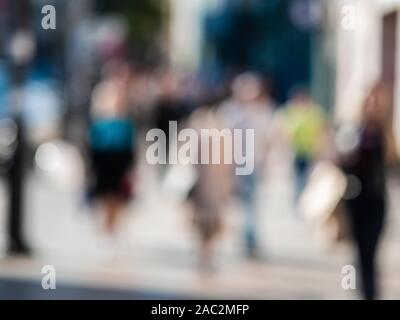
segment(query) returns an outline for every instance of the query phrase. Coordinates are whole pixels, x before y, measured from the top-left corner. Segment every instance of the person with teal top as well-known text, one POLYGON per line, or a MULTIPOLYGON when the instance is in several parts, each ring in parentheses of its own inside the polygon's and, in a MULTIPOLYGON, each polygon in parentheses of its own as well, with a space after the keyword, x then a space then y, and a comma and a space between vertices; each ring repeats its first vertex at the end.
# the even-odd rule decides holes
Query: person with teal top
POLYGON ((90 174, 91 201, 98 205, 105 215, 105 231, 109 234, 115 233, 120 212, 124 209, 132 194, 132 179, 131 170, 134 164, 136 143, 136 128, 133 120, 130 116, 129 107, 129 87, 131 74, 129 66, 123 63, 118 63, 110 66, 103 80, 95 88, 92 95, 91 118, 88 134, 88 141, 91 163, 90 174))

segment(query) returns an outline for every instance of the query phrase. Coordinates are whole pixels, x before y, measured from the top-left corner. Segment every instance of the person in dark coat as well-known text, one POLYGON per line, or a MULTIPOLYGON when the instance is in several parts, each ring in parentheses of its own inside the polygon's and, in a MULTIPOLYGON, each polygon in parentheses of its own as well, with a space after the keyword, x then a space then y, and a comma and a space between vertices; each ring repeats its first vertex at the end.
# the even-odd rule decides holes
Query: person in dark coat
MULTIPOLYGON (((376 258, 385 220, 387 206, 386 195, 386 163, 388 127, 389 128, 384 92, 382 85, 376 85, 368 96, 364 103, 361 124, 358 130, 358 145, 346 156, 342 158, 342 166, 350 181, 357 181, 359 193, 346 200, 349 216, 349 220, 353 238, 357 249, 357 257, 360 283, 364 299, 375 299, 378 295, 376 258)), ((348 188, 353 186, 349 184, 348 188)))

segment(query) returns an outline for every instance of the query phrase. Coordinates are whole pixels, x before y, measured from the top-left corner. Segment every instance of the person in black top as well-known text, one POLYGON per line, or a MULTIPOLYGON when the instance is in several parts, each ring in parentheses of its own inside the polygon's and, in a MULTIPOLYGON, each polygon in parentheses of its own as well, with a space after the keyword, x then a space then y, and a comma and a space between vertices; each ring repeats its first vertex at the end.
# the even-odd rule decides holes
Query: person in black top
POLYGON ((382 85, 376 85, 364 102, 361 125, 358 131, 358 145, 346 156, 342 158, 342 167, 347 176, 357 180, 360 187, 358 194, 346 201, 349 214, 349 220, 352 233, 357 249, 358 266, 360 271, 362 291, 365 299, 375 299, 378 294, 376 279, 376 258, 379 241, 383 230, 386 213, 386 149, 387 145, 386 138, 388 126, 386 104, 384 100, 384 91, 382 85))

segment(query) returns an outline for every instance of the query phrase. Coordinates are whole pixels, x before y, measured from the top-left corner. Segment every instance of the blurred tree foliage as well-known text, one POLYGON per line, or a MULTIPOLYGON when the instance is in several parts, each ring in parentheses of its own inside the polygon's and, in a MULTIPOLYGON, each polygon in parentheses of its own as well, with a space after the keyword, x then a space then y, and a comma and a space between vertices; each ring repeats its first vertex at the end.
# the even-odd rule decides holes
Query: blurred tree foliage
POLYGON ((128 24, 129 34, 130 53, 140 60, 152 60, 157 58, 160 53, 160 43, 163 21, 167 13, 164 5, 165 1, 155 0, 97 0, 97 12, 105 14, 117 14, 123 16, 126 20, 128 24))

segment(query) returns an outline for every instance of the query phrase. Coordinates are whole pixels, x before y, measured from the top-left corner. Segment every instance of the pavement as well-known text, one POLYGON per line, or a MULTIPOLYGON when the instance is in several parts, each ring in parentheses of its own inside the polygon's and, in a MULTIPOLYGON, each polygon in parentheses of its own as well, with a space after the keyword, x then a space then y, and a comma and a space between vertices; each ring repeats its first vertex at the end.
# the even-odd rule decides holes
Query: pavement
MULTIPOLYGON (((352 246, 345 244, 328 247, 315 237, 314 230, 297 215, 293 205, 292 176, 289 158, 281 155, 271 160, 264 184, 259 190, 259 213, 260 259, 254 261, 247 259, 244 253, 242 237, 242 214, 235 202, 230 205, 225 216, 226 226, 216 251, 216 271, 207 276, 199 271, 196 251, 198 242, 191 226, 189 213, 179 200, 180 193, 173 185, 160 189, 157 184, 157 171, 142 162, 137 174, 137 197, 122 218, 118 239, 109 239, 101 235, 99 228, 98 214, 93 213, 85 203, 81 186, 82 164, 77 152, 67 147, 58 171, 46 172, 36 167, 29 175, 26 188, 26 228, 29 242, 35 251, 33 257, 1 257, 0 262, 0 299, 10 298, 33 299, 153 299, 213 298, 218 299, 358 299, 356 290, 346 290, 341 287, 343 265, 353 264, 352 246), (43 290, 41 286, 42 268, 47 265, 55 266, 57 285, 57 290, 43 290)), ((380 257, 383 299, 400 299, 399 254, 400 232, 397 195, 400 190, 398 182, 390 181, 391 209, 380 257)), ((5 188, 0 184, 0 227, 5 225, 5 188)), ((0 229, 0 247, 4 247, 4 229, 0 229)))

